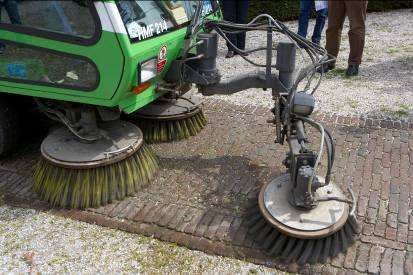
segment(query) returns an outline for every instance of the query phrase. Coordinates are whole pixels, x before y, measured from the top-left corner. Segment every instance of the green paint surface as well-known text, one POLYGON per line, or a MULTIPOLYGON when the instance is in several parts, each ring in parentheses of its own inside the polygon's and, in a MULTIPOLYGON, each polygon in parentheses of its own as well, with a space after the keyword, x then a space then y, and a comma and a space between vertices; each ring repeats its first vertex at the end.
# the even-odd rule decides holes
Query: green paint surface
MULTIPOLYGON (((89 104, 110 107, 118 107, 126 113, 131 113, 148 104, 160 96, 156 91, 156 83, 163 78, 173 60, 179 57, 184 41, 186 26, 177 30, 160 36, 135 43, 131 43, 127 35, 103 31, 99 40, 95 45, 87 46, 77 45, 24 34, 12 32, 0 29, 0 37, 5 40, 46 50, 52 50, 58 52, 86 57, 94 62, 100 74, 99 85, 92 91, 81 91, 74 89, 61 88, 0 80, 0 92, 36 97, 89 104), (140 62, 157 57, 160 49, 164 45, 168 47, 167 64, 161 73, 151 81, 151 86, 139 95, 132 93, 132 89, 138 85, 138 66, 140 62)), ((37 64, 37 69, 30 72, 41 74, 50 70, 34 60, 30 60, 31 68, 36 68, 33 64, 37 64)), ((4 69, 0 59, 0 70, 4 69)))

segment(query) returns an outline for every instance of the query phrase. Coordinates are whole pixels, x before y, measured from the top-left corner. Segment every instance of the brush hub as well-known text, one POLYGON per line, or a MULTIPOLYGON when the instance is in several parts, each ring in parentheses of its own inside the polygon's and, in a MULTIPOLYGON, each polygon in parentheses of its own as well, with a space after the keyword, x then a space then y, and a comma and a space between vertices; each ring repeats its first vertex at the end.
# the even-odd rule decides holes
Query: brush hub
MULTIPOLYGON (((259 204, 260 210, 267 222, 281 232, 289 236, 302 239, 314 239, 323 238, 336 232, 343 227, 347 220, 349 213, 349 207, 347 203, 332 200, 319 202, 315 208, 310 210, 300 210, 290 204, 288 200, 292 187, 289 174, 284 174, 263 186, 259 196, 259 204)), ((316 192, 316 196, 325 197, 336 197, 345 198, 344 194, 337 185, 331 183, 327 186, 318 188, 316 192)), ((317 179, 324 184, 324 179, 320 177, 317 179)))
POLYGON ((102 135, 101 139, 92 143, 85 143, 80 141, 65 127, 60 127, 53 130, 42 143, 41 148, 41 152, 43 157, 55 165, 66 168, 81 169, 87 169, 93 167, 100 167, 118 162, 134 154, 143 144, 143 133, 137 126, 131 123, 123 121, 112 121, 99 124, 99 129, 102 135))
POLYGON ((140 118, 156 120, 176 120, 188 118, 193 116, 201 111, 202 101, 200 97, 193 95, 184 95, 177 99, 170 99, 162 98, 149 104, 135 112, 134 115, 136 118, 140 118))

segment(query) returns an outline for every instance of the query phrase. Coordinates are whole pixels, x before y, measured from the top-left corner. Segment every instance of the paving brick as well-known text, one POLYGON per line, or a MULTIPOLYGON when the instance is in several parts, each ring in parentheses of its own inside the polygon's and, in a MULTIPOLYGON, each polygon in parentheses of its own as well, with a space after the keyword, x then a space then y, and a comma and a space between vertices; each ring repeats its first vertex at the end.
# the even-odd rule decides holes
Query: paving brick
POLYGON ((369 259, 369 253, 372 245, 361 243, 358 249, 358 254, 355 266, 356 270, 360 272, 366 272, 368 267, 369 259))
POLYGON ((392 273, 395 274, 404 274, 404 264, 405 252, 403 251, 396 250, 393 254, 392 269, 392 273))
POLYGON ((399 205, 399 195, 397 194, 391 194, 390 197, 388 208, 389 212, 396 213, 398 213, 399 205))
POLYGON ((366 213, 367 208, 368 200, 366 197, 362 196, 360 198, 359 196, 358 203, 358 208, 357 206, 358 215, 364 217, 366 213))
POLYGON ((396 240, 397 236, 397 229, 388 227, 386 229, 386 239, 392 240, 396 240))
POLYGON ((371 248, 369 257, 368 258, 369 262, 368 263, 368 272, 372 273, 377 274, 380 272, 380 266, 381 256, 384 250, 384 248, 380 246, 374 245, 371 248))
POLYGON ((220 229, 219 228, 224 217, 223 215, 217 214, 212 221, 207 230, 205 234, 205 237, 210 239, 214 239, 218 229, 220 229))
POLYGON ((386 224, 387 223, 383 222, 380 221, 376 223, 374 231, 374 235, 383 237, 385 236, 386 224))
POLYGON ((203 237, 213 219, 215 215, 216 214, 210 211, 208 212, 206 212, 206 213, 197 225, 195 230, 194 235, 199 237, 203 237))
POLYGON ((179 207, 175 213, 175 216, 169 222, 167 226, 169 228, 173 230, 177 228, 182 222, 185 217, 186 211, 186 207, 179 207))
POLYGON ((354 269, 355 264, 356 260, 357 253, 357 249, 359 245, 359 243, 356 243, 350 247, 347 251, 344 262, 343 266, 346 268, 350 269, 354 269))
POLYGON ((365 235, 372 235, 374 232, 374 224, 370 224, 367 223, 363 224, 362 233, 365 235))
POLYGON ((192 219, 190 223, 185 227, 184 232, 190 234, 194 234, 194 233, 196 229, 198 224, 201 220, 205 214, 206 213, 202 210, 196 210, 192 217, 192 219))
POLYGON ((216 239, 219 240, 224 241, 228 241, 230 240, 229 236, 231 223, 232 223, 235 218, 236 217, 225 216, 220 225, 216 233, 216 239))
POLYGON ((397 250, 405 250, 406 248, 406 244, 396 241, 379 237, 375 236, 361 235, 360 238, 361 241, 365 243, 369 243, 375 245, 375 244, 379 244, 384 247, 389 248, 391 248, 397 250))
POLYGON ((387 213, 388 201, 382 200, 381 199, 379 203, 378 216, 378 220, 383 221, 385 221, 387 218, 387 213))
POLYGON ((407 243, 408 233, 408 226, 406 224, 402 224, 402 223, 398 225, 397 234, 397 241, 405 243, 407 243))
POLYGON ((370 192, 369 201, 369 207, 374 208, 378 208, 379 206, 379 192, 377 191, 372 191, 370 192))
POLYGON ((413 244, 413 231, 409 230, 408 233, 408 238, 407 243, 409 244, 413 244))
POLYGON ((387 202, 390 198, 390 184, 389 180, 383 180, 382 182, 381 195, 381 199, 383 200, 387 200, 387 202))
POLYGON ((392 270, 392 261, 394 250, 389 248, 386 248, 384 252, 380 266, 381 274, 391 274, 392 270))
POLYGON ((413 252, 407 252, 406 255, 405 265, 404 270, 405 270, 405 274, 412 275, 413 273, 413 252))
POLYGON ((375 224, 377 220, 377 209, 375 208, 369 208, 367 209, 366 222, 375 224))
POLYGON ((387 225, 393 228, 397 228, 397 214, 393 213, 389 213, 387 216, 387 225))
POLYGON ((404 201, 402 200, 399 202, 398 217, 399 222, 408 224, 407 223, 409 222, 409 205, 408 201, 404 201))

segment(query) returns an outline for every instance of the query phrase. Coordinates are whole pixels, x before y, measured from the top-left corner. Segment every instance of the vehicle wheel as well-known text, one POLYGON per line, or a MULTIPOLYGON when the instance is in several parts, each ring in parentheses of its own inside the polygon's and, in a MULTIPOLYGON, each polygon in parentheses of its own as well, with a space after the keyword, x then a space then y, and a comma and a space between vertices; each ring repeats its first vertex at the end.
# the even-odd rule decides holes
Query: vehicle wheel
POLYGON ((4 157, 11 153, 16 148, 19 141, 20 134, 21 128, 19 124, 18 112, 14 104, 8 98, 0 97, 0 158, 4 157))

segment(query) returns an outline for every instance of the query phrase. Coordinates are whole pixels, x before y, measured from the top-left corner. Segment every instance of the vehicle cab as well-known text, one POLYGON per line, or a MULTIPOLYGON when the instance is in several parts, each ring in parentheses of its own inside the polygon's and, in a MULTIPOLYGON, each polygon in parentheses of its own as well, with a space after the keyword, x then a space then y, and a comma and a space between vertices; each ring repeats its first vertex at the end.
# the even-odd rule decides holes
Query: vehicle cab
MULTIPOLYGON (((0 19, 0 92, 43 98, 83 103, 109 107, 119 107, 123 112, 131 113, 153 101, 162 94, 156 90, 156 84, 164 76, 171 62, 180 55, 188 25, 195 9, 195 1, 151 1, 147 0, 93 1, 82 0, 60 1, 12 1, 12 8, 5 11, 0 19)), ((220 17, 215 0, 204 0, 203 5, 203 16, 220 17)))

